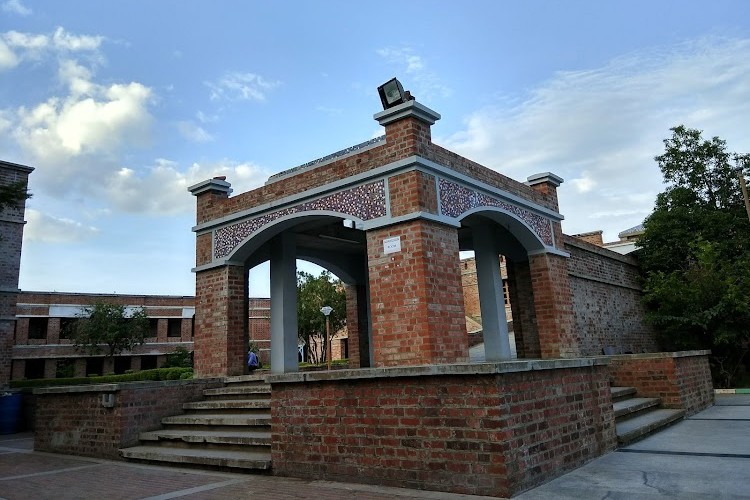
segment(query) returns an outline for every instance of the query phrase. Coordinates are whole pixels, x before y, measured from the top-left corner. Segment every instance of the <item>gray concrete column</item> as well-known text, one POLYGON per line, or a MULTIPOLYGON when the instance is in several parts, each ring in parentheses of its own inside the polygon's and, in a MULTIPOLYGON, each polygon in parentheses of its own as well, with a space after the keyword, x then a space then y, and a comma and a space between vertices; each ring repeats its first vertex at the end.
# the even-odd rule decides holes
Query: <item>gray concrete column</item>
POLYGON ((478 288, 482 322, 486 361, 503 361, 511 359, 511 354, 503 294, 502 278, 500 272, 499 257, 493 237, 491 226, 483 224, 473 228, 473 238, 476 264, 478 288))
POLYGON ((296 251, 293 235, 289 233, 282 233, 275 238, 271 245, 270 269, 271 347, 271 373, 278 373, 297 372, 298 366, 297 297, 296 268, 296 251))

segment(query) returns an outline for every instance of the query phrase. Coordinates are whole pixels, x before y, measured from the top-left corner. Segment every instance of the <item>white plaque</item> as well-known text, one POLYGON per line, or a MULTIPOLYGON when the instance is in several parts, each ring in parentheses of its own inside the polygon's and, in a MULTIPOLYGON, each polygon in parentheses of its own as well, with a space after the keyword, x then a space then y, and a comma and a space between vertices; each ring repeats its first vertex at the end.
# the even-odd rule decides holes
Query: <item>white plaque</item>
POLYGON ((394 237, 384 239, 383 242, 384 254, 389 254, 394 253, 402 251, 401 250, 400 236, 394 237))

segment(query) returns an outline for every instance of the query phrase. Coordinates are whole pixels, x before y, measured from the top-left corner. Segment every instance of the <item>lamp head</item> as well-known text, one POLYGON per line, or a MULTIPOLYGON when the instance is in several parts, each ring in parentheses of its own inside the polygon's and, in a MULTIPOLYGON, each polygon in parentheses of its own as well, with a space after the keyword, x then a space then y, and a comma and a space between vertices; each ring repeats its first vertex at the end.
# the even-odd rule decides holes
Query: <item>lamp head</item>
POLYGON ((330 314, 333 310, 334 309, 329 306, 325 306, 321 308, 320 312, 324 314, 326 317, 330 315, 330 314))
POLYGON ((378 91, 384 110, 406 102, 408 99, 401 83, 395 78, 394 78, 378 87, 378 91))

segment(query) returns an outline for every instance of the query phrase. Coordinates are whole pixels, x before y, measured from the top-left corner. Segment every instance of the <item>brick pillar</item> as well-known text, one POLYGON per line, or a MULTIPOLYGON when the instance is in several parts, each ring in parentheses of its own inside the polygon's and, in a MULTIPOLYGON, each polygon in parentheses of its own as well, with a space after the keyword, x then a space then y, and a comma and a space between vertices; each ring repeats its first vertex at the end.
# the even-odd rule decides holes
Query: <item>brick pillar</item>
POLYGON ((47 336, 47 340, 49 344, 60 344, 60 318, 49 318, 48 321, 47 336))
POLYGON ((535 313, 541 352, 541 357, 545 359, 556 358, 567 358, 580 356, 577 339, 573 327, 574 323, 571 292, 568 275, 567 258, 562 256, 551 254, 530 255, 529 262, 533 292, 535 313))
POLYGON ((12 361, 12 380, 21 380, 25 378, 25 366, 26 360, 19 360, 17 359, 12 361))
POLYGON ((131 361, 131 370, 134 371, 140 371, 141 369, 141 356, 132 356, 131 361))
POLYGON ((348 338, 348 358, 350 367, 360 367, 360 352, 359 347, 360 331, 357 294, 358 285, 345 285, 346 303, 346 323, 348 338))
POLYGON ((86 377, 86 358, 75 359, 74 368, 74 377, 86 377))
POLYGON ((414 100, 410 100, 404 103, 375 114, 373 118, 385 127, 386 145, 392 161, 414 155, 427 156, 431 142, 431 125, 441 118, 439 114, 414 100))
POLYGON ((156 341, 161 343, 165 343, 169 341, 168 334, 168 319, 162 318, 157 320, 157 334, 156 341))
POLYGON ((106 375, 113 374, 114 372, 114 358, 110 357, 105 357, 103 360, 102 367, 102 371, 101 375, 106 375))
POLYGON ((192 318, 182 318, 181 325, 181 342, 188 342, 192 341, 192 318))
POLYGON ((541 356, 534 304, 534 298, 528 261, 517 262, 506 260, 506 266, 508 278, 510 301, 512 311, 515 340, 518 358, 540 358, 541 356))
MULTIPOLYGON (((0 209, 0 257, 0 389, 6 387, 15 371, 12 361, 12 354, 14 342, 19 273, 25 213, 25 199, 0 209)), ((29 174, 35 169, 22 165, 0 161, 0 186, 19 184, 27 187, 29 174)))
POLYGON ((247 348, 246 324, 247 320, 246 273, 244 266, 234 266, 229 265, 196 272, 196 305, 194 350, 195 356, 195 375, 200 378, 242 375, 245 371, 247 348))
POLYGON ((468 341, 466 333, 458 249, 458 237, 456 229, 426 220, 415 220, 367 232, 368 260, 372 322, 372 347, 375 367, 429 364, 444 364, 468 361, 468 341), (384 250, 384 239, 395 238, 400 239, 400 250, 386 254, 384 250))
POLYGON ((46 359, 44 369, 44 378, 56 378, 57 370, 57 359, 46 359))

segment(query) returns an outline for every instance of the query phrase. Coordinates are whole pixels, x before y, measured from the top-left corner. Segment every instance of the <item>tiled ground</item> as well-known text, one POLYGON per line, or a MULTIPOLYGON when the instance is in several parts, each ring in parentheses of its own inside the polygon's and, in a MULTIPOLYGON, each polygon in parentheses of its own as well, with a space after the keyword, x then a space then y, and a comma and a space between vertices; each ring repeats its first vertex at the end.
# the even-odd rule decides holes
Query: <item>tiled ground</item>
POLYGON ((184 498, 194 500, 249 498, 261 498, 265 500, 280 500, 312 498, 330 500, 345 500, 362 499, 383 500, 396 498, 409 499, 475 499, 479 497, 352 484, 301 480, 297 479, 166 467, 100 460, 37 452, 33 452, 33 436, 29 434, 0 436, 0 499, 25 500, 108 499, 106 500, 184 498))

